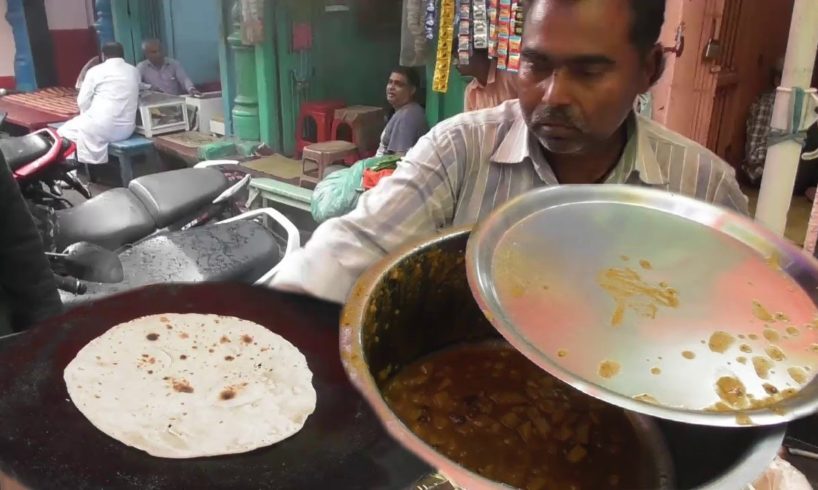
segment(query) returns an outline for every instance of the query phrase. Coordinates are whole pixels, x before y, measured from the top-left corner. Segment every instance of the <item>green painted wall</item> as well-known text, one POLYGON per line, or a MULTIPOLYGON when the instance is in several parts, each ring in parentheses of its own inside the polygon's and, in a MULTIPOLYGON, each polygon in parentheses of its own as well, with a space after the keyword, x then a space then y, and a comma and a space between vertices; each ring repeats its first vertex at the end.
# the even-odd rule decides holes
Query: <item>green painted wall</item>
MULTIPOLYGON (((276 43, 275 50, 278 62, 282 143, 282 150, 289 155, 294 151, 295 126, 300 103, 305 100, 342 99, 349 105, 359 104, 364 105, 385 106, 385 86, 390 70, 398 63, 400 44, 400 29, 381 29, 376 32, 371 32, 362 27, 359 21, 359 11, 365 5, 357 0, 350 0, 350 12, 324 12, 324 2, 306 2, 302 0, 279 1, 275 10, 276 43), (292 25, 300 22, 308 22, 312 26, 313 46, 311 50, 303 52, 292 52, 292 25)), ((401 13, 400 4, 397 8, 389 11, 389 17, 378 19, 383 25, 399 24, 401 13)))
MULTIPOLYGON (((426 102, 426 111, 427 119, 430 127, 446 119, 463 112, 465 88, 469 81, 464 78, 452 67, 450 75, 448 91, 444 94, 433 92, 431 88, 427 91, 426 102)), ((426 82, 428 88, 432 86, 434 70, 434 61, 430 61, 426 68, 426 82)))
POLYGON ((130 63, 135 64, 142 60, 141 44, 144 39, 163 37, 165 31, 163 18, 164 12, 160 0, 113 0, 111 5, 116 40, 122 44, 125 52, 125 59, 130 63))
MULTIPOLYGON (((378 21, 373 31, 372 24, 362 25, 360 19, 361 10, 366 3, 361 0, 349 0, 351 12, 324 12, 324 3, 300 0, 266 0, 267 41, 264 45, 256 47, 256 65, 260 107, 261 139, 277 151, 290 155, 294 152, 295 127, 300 104, 307 100, 341 99, 350 104, 385 106, 385 86, 390 70, 398 64, 400 44, 400 4, 395 2, 388 8, 379 8, 376 17, 378 21), (292 25, 305 21, 313 27, 313 48, 304 52, 292 52, 292 25)), ((463 103, 463 92, 466 82, 453 70, 448 94, 440 94, 424 89, 428 120, 431 125, 461 112, 463 103)), ((224 87, 231 87, 237 80, 230 54, 222 42, 222 79, 224 87)), ((429 66, 417 68, 426 75, 424 81, 427 87, 431 86, 432 64, 431 60, 429 66)), ((226 18, 231 1, 222 0, 226 18)))

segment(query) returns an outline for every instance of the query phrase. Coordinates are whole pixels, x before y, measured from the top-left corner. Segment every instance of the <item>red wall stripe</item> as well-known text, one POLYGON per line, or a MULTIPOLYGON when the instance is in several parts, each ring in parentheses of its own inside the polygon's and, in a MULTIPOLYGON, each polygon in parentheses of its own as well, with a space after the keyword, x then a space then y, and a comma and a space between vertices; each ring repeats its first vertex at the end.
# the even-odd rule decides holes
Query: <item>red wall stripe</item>
POLYGON ((98 54, 95 37, 95 32, 90 28, 71 30, 50 30, 54 46, 54 60, 59 86, 73 87, 82 68, 90 58, 98 54))
POLYGON ((7 76, 3 77, 0 77, 0 88, 5 89, 15 89, 16 85, 16 81, 14 76, 7 76))

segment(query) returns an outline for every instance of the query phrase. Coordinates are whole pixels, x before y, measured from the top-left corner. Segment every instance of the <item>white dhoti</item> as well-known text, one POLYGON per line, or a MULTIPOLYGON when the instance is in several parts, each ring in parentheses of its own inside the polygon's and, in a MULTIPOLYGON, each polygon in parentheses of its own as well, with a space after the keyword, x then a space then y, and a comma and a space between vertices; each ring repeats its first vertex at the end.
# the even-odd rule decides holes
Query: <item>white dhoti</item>
POLYGON ((109 143, 127 140, 133 133, 134 125, 98 124, 85 114, 81 114, 67 122, 57 130, 59 135, 70 140, 77 145, 77 159, 80 163, 91 164, 108 163, 108 147, 109 143))

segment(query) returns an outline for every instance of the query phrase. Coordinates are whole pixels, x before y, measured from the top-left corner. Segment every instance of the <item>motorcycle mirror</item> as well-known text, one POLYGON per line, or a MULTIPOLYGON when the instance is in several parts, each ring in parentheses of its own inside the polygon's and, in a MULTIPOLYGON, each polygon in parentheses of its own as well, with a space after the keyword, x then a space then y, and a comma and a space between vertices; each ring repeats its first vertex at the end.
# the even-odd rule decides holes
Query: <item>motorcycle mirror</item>
POLYGON ((61 261, 62 261, 68 274, 76 278, 86 281, 104 283, 118 283, 124 279, 124 273, 121 261, 116 253, 88 242, 80 242, 70 246, 66 249, 61 261))

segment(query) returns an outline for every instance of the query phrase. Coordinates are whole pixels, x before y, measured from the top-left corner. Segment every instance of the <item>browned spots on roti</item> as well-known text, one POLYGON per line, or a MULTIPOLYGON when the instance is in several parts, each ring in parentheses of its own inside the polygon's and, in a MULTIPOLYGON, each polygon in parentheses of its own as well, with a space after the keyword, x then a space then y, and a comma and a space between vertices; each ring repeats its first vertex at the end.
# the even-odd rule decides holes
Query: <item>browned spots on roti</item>
POLYGON ((188 357, 189 356, 182 354, 184 355, 180 355, 180 359, 182 360, 186 360, 188 357))
POLYGON ((235 358, 232 356, 226 356, 225 359, 227 361, 233 361, 235 358))
POLYGON ((247 344, 249 344, 253 342, 253 338, 250 336, 246 334, 242 336, 242 341, 247 344))
POLYGON ((182 380, 175 379, 171 379, 171 384, 174 391, 181 393, 193 393, 194 391, 193 387, 189 383, 187 380, 181 379, 182 380))
POLYGON ((225 401, 228 400, 233 399, 236 395, 235 391, 231 388, 230 388, 223 390, 220 395, 220 399, 225 401))
POLYGON ((779 393, 779 391, 777 387, 769 383, 765 383, 764 382, 763 387, 766 393, 771 396, 779 393))
POLYGON ((653 267, 650 261, 644 259, 639 262, 641 267, 646 270, 651 270, 654 268, 653 267))
POLYGON ((185 339, 189 338, 189 335, 185 332, 183 332, 179 334, 179 336, 180 338, 185 339))
POLYGON ((145 337, 150 341, 155 341, 159 339, 159 334, 155 333, 150 333, 145 337))
POLYGON ((208 348, 209 353, 214 353, 214 349, 210 348, 209 350, 208 348))
POLYGON ((696 356, 694 352, 685 350, 687 351, 685 351, 682 352, 682 356, 686 359, 691 360, 695 358, 696 356))
POLYGON ((226 336, 222 336, 220 340, 220 343, 224 344, 225 343, 229 343, 231 342, 229 338, 226 336))
POLYGON ((159 318, 160 322, 165 323, 169 323, 170 321, 167 317, 163 316, 162 316, 159 318))
POLYGON ((168 330, 172 330, 173 328, 173 326, 168 324, 167 326, 166 324, 166 329, 168 330))

